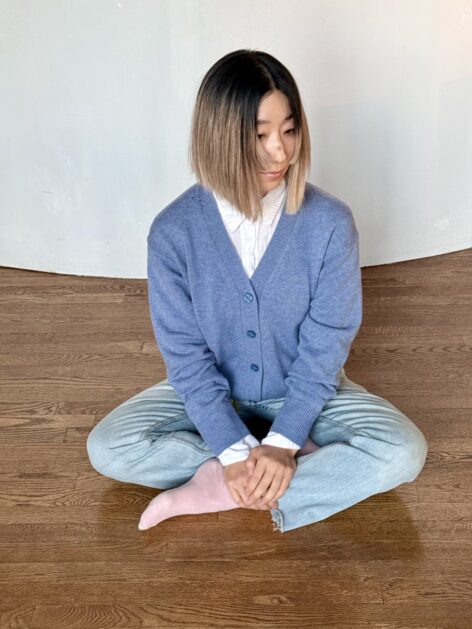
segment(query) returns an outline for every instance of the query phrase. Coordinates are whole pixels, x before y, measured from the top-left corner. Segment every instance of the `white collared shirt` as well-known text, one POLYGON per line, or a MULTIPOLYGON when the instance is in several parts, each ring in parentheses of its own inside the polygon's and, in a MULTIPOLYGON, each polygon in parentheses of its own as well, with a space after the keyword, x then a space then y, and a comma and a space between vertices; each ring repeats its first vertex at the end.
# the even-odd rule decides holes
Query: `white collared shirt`
MULTIPOLYGON (((227 231, 239 255, 247 276, 251 278, 273 235, 281 215, 287 191, 285 178, 277 187, 267 193, 262 199, 263 213, 261 218, 255 222, 251 221, 225 199, 213 193, 227 231)), ((224 466, 239 461, 247 460, 251 448, 261 445, 270 445, 285 448, 297 449, 301 447, 279 433, 270 431, 260 444, 255 435, 249 435, 224 450, 218 457, 224 466)))

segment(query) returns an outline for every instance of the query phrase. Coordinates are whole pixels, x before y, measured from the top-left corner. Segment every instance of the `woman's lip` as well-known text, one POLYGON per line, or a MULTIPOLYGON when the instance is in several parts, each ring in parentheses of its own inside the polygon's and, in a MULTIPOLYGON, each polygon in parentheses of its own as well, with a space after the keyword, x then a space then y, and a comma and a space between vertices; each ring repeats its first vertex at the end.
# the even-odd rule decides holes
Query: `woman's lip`
POLYGON ((281 170, 277 171, 263 171, 262 174, 269 175, 277 175, 282 173, 283 171, 284 170, 281 170))

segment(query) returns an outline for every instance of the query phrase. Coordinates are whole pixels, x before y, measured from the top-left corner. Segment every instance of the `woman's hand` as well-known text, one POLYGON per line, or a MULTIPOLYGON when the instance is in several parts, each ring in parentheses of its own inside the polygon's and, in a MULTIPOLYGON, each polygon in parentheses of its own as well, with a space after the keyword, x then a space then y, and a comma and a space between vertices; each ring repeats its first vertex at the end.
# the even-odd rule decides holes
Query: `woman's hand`
POLYGON ((288 449, 267 445, 263 445, 252 449, 248 458, 245 462, 246 466, 251 474, 250 478, 246 491, 246 499, 263 505, 267 505, 279 499, 285 492, 289 486, 297 466, 295 455, 298 449, 288 449))
POLYGON ((248 508, 264 510, 278 506, 275 501, 269 505, 261 505, 252 500, 250 501, 247 500, 247 486, 250 476, 250 469, 246 464, 248 460, 245 460, 224 466, 224 479, 234 501, 239 504, 241 508, 248 508))

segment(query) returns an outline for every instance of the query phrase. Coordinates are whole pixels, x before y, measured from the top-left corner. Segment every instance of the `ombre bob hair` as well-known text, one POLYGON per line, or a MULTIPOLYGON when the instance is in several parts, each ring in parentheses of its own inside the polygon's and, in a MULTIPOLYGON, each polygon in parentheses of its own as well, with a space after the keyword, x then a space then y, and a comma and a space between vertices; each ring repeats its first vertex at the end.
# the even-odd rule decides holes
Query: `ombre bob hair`
POLYGON ((206 73, 198 90, 192 118, 189 159, 191 169, 199 182, 207 189, 226 199, 250 220, 255 220, 262 215, 261 194, 257 177, 257 172, 268 170, 271 162, 257 135, 257 113, 261 99, 274 90, 279 90, 287 97, 293 118, 296 141, 294 154, 285 177, 287 186, 286 209, 287 214, 296 214, 303 203, 306 179, 310 168, 310 142, 308 126, 295 80, 284 65, 268 53, 256 50, 241 49, 227 54, 217 61, 206 73))

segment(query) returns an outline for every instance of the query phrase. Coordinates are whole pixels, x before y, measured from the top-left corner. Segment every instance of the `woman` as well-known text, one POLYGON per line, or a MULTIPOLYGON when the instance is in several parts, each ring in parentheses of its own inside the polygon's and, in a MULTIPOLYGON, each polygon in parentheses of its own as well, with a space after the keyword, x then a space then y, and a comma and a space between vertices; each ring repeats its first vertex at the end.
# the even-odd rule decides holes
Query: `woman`
POLYGON ((238 50, 224 56, 209 69, 199 89, 193 114, 190 153, 191 167, 198 181, 162 210, 153 220, 148 237, 148 294, 152 324, 169 377, 126 401, 98 423, 88 437, 89 458, 98 472, 118 480, 167 490, 154 497, 140 518, 139 529, 147 529, 168 517, 238 508, 270 509, 275 530, 284 532, 319 521, 370 496, 415 479, 424 465, 428 446, 420 430, 392 404, 348 379, 343 368, 362 319, 362 294, 358 232, 349 206, 306 180, 311 162, 309 133, 297 86, 288 69, 270 54, 253 50, 238 50), (248 427, 253 419, 266 435, 260 442, 248 427))

